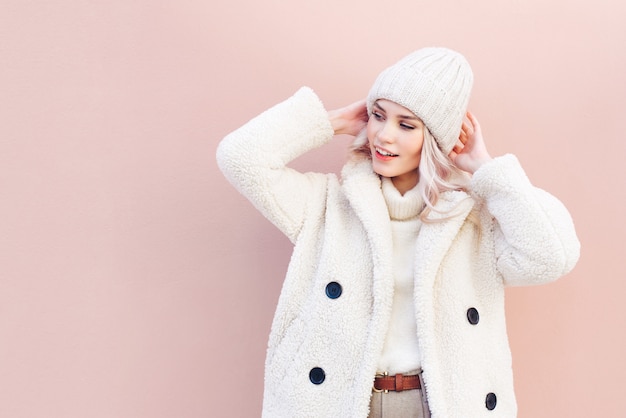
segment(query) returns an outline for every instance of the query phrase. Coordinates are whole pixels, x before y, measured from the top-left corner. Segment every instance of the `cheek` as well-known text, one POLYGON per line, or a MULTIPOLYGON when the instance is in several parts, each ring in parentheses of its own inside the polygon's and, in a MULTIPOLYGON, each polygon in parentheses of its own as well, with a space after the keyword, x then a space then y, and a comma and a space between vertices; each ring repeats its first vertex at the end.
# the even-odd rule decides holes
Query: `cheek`
POLYGON ((415 152, 417 158, 420 158, 421 156, 422 151, 424 143, 424 138, 423 133, 420 133, 415 139, 415 144, 416 144, 414 152, 415 152))
POLYGON ((421 145, 415 149, 415 158, 421 158, 422 150, 422 145, 421 145))
POLYGON ((420 164, 419 163, 421 159, 423 145, 422 141, 418 138, 412 137, 410 141, 407 141, 407 146, 405 149, 406 154, 409 155, 410 153, 412 163, 420 164))
POLYGON ((370 119, 367 124, 366 130, 368 142, 372 143, 371 142, 375 135, 374 134, 374 124, 373 124, 371 119, 370 119))

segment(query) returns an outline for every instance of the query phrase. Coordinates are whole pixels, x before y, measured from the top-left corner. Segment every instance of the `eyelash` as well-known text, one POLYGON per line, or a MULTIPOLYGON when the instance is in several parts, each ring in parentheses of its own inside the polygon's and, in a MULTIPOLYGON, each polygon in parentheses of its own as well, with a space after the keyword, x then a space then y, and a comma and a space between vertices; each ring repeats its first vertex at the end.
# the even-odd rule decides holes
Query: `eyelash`
MULTIPOLYGON (((400 127, 403 129, 407 130, 411 130, 415 129, 415 127, 411 125, 403 123, 400 123, 400 127)), ((376 120, 383 120, 383 115, 375 111, 373 111, 372 114, 376 120)))

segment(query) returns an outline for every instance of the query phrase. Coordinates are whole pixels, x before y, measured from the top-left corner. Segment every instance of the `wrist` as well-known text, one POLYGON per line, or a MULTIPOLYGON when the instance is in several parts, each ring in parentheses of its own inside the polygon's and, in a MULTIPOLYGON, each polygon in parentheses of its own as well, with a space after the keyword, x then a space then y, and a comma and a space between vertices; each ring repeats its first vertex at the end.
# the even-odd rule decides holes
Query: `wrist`
POLYGON ((327 112, 328 114, 328 118, 335 135, 344 133, 345 127, 345 122, 343 118, 342 118, 337 110, 332 110, 327 112))
POLYGON ((482 158, 476 160, 472 167, 471 174, 473 174, 486 164, 492 161, 493 159, 491 156, 487 155, 483 157, 480 157, 482 158))

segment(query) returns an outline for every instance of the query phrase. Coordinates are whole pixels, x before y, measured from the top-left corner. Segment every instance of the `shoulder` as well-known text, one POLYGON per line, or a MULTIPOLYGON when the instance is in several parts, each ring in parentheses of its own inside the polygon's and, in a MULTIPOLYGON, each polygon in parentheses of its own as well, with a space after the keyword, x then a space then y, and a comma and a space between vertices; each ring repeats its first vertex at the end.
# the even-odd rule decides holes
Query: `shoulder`
POLYGON ((497 157, 482 166, 474 173, 470 184, 471 192, 474 196, 482 199, 488 196, 495 191, 511 191, 517 189, 531 188, 531 184, 517 157, 512 154, 505 154, 505 155, 497 157))

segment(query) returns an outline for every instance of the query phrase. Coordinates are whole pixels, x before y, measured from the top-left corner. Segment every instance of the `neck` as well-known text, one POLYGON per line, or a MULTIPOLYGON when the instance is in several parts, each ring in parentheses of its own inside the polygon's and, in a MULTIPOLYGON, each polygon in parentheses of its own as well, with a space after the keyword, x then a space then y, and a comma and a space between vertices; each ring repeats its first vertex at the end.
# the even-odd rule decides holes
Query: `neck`
POLYGON ((399 191, 402 196, 408 191, 412 189, 417 185, 419 178, 419 174, 417 170, 407 173, 391 178, 391 180, 395 188, 399 191))

